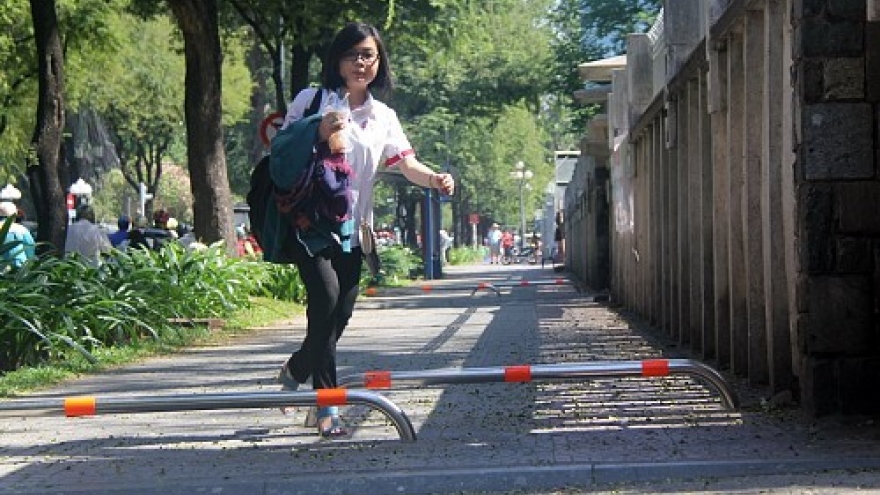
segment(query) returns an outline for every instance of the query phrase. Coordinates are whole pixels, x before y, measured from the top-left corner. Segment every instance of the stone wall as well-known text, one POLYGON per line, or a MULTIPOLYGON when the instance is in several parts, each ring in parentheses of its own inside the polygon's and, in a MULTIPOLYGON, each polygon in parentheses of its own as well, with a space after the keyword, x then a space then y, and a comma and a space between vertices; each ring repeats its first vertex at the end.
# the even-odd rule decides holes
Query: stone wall
MULTIPOLYGON (((795 398, 812 414, 880 412, 880 192, 880 23, 879 0, 668 0, 662 24, 647 35, 631 35, 626 71, 615 75, 608 108, 609 139, 611 283, 614 299, 647 318, 698 356, 768 389, 768 395, 795 398), (657 53, 665 57, 665 64, 657 64, 657 53)), ((574 202, 567 218, 595 204, 574 202)), ((577 261, 589 267, 590 258, 577 261)))
POLYGON ((880 26, 876 21, 877 2, 816 0, 796 2, 792 24, 797 38, 803 42, 793 48, 794 98, 799 118, 795 119, 797 195, 798 257, 798 294, 795 323, 800 358, 801 390, 805 402, 815 413, 880 411, 880 328, 878 324, 880 252, 880 179, 878 175, 878 104, 880 97, 880 26))

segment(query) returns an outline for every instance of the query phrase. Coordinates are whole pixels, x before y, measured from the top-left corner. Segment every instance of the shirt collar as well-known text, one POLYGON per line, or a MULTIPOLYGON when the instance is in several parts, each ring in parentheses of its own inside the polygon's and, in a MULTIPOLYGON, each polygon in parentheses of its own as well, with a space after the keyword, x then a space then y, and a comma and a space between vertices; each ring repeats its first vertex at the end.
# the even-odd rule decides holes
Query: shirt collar
MULTIPOLYGON (((368 89, 366 99, 363 105, 353 110, 353 112, 361 113, 362 112, 372 112, 375 99, 370 91, 368 89)), ((337 90, 337 94, 341 98, 343 95, 341 89, 337 90)))

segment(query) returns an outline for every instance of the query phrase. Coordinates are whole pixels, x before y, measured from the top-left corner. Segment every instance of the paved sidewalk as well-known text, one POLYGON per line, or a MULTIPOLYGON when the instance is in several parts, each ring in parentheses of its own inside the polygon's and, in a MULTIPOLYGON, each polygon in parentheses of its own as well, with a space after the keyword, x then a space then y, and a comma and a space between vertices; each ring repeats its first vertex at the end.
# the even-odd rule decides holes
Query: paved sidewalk
MULTIPOLYGON (((793 408, 770 410, 763 405, 760 391, 732 381, 743 405, 737 412, 726 411, 713 391, 685 377, 647 379, 623 378, 524 384, 461 384, 382 392, 405 411, 419 435, 415 443, 403 443, 384 416, 362 405, 342 409, 353 434, 349 440, 321 441, 313 429, 303 427, 306 408, 285 417, 278 410, 262 409, 126 414, 71 419, 56 417, 0 418, 0 494, 315 494, 572 493, 606 489, 626 493, 707 491, 706 480, 735 479, 742 493, 791 493, 768 482, 786 474, 839 485, 841 491, 880 485, 880 426, 868 418, 831 418, 812 422, 793 408)), ((477 265, 445 268, 444 290, 387 289, 361 299, 351 324, 339 344, 340 376, 371 370, 412 370, 655 358, 688 358, 673 344, 631 317, 568 285, 544 285, 472 292, 479 282, 558 279, 550 267, 477 265)), ((38 397, 83 395, 146 397, 165 394, 277 391, 276 369, 304 335, 303 317, 276 328, 264 329, 219 347, 201 348, 67 383, 38 397)))

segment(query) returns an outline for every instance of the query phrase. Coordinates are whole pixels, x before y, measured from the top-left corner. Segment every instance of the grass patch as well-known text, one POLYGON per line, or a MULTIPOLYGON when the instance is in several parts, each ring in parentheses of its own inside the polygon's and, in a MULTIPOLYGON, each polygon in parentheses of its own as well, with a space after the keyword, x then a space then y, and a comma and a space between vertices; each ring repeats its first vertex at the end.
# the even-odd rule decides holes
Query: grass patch
POLYGON ((202 345, 214 345, 227 342, 233 337, 250 333, 255 327, 268 326, 283 320, 288 320, 304 313, 304 307, 297 303, 267 298, 251 298, 251 307, 236 313, 226 320, 226 326, 221 330, 212 332, 202 325, 179 327, 178 331, 164 335, 162 341, 147 339, 135 341, 129 344, 95 349, 92 353, 98 360, 98 364, 92 364, 80 355, 73 355, 68 359, 32 367, 26 367, 0 375, 0 397, 12 397, 47 388, 82 375, 94 373, 138 362, 151 357, 171 354, 185 348, 202 345))

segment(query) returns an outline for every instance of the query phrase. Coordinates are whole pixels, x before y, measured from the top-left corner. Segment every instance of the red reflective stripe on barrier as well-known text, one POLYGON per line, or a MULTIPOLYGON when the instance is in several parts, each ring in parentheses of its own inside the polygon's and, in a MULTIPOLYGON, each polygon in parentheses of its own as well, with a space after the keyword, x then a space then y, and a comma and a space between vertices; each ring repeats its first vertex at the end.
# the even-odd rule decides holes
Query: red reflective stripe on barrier
POLYGON ((642 362, 642 376, 648 377, 659 376, 669 376, 669 364, 668 360, 662 359, 658 359, 656 360, 646 360, 642 362))
POLYGON ((520 282, 520 286, 527 286, 529 285, 529 281, 525 280, 523 280, 520 282))
POLYGON ((364 386, 368 389, 387 389, 391 387, 391 371, 369 371, 364 374, 364 386))
POLYGON ((563 279, 556 279, 555 282, 557 285, 561 285, 565 284, 565 280, 563 279))
POLYGON ((479 289, 486 289, 489 285, 488 283, 484 282, 480 282, 477 287, 479 289))
POLYGON ((347 404, 347 391, 343 388, 334 388, 330 389, 320 389, 316 390, 317 394, 316 404, 321 407, 343 405, 347 404))
POLYGON ((422 290, 426 292, 430 292, 432 289, 432 287, 428 285, 424 285, 423 287, 422 285, 422 290))
POLYGON ((69 417, 90 416, 96 414, 96 397, 72 397, 64 399, 64 407, 65 415, 69 417))
POLYGON ((517 366, 509 366, 504 368, 504 382, 529 382, 532 380, 531 371, 531 366, 527 365, 521 365, 517 366))

